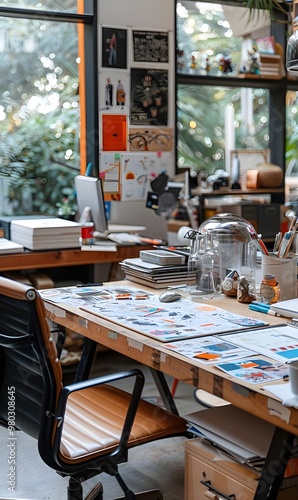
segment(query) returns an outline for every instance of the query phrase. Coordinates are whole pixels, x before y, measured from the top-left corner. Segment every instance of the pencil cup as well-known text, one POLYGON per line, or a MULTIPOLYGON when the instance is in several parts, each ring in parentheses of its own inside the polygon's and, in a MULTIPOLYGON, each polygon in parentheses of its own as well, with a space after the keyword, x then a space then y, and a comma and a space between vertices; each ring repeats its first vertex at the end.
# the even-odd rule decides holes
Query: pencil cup
POLYGON ((273 255, 262 255, 262 275, 271 274, 275 276, 278 283, 280 287, 280 300, 282 301, 291 299, 297 297, 297 270, 298 256, 293 258, 289 258, 283 259, 273 255))
POLYGON ((293 394, 298 395, 298 361, 294 361, 290 363, 289 368, 290 381, 291 389, 293 394))

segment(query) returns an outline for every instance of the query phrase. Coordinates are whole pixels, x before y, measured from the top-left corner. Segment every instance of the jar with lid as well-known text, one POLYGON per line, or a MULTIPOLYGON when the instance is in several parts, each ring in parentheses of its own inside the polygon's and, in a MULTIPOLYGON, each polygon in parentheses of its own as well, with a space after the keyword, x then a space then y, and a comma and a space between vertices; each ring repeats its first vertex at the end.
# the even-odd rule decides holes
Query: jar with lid
POLYGON ((261 301, 265 304, 272 304, 278 302, 280 299, 280 287, 275 277, 275 275, 271 274, 265 274, 261 282, 260 287, 260 293, 261 301))

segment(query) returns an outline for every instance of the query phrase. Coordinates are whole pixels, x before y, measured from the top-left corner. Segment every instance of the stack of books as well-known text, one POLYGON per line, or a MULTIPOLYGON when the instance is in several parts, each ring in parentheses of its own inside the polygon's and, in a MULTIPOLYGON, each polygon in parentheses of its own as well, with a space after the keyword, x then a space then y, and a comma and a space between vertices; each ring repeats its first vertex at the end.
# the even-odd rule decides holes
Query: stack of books
POLYGON ((0 240, 0 254, 7 254, 16 253, 20 253, 24 251, 24 247, 23 246, 19 244, 9 240, 3 237, 1 237, 0 240))
POLYGON ((43 250, 80 247, 81 225, 75 222, 70 221, 58 218, 47 218, 43 219, 37 219, 11 220, 11 239, 13 242, 18 243, 26 248, 33 250, 43 250))
POLYGON ((132 258, 130 259, 126 259, 120 263, 122 271, 124 271, 125 279, 153 288, 165 288, 169 286, 188 284, 195 284, 195 273, 189 274, 187 264, 174 265, 176 264, 168 265, 161 265, 143 261, 141 258, 132 258))

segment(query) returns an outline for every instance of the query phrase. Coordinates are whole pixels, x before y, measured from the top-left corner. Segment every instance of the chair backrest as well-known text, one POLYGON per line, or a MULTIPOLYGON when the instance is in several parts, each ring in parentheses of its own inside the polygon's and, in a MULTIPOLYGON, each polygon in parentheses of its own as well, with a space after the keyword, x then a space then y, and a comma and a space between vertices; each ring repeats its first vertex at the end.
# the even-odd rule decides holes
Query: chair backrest
POLYGON ((55 344, 51 338, 49 325, 46 318, 44 304, 38 292, 32 287, 0 276, 0 357, 1 361, 0 384, 0 421, 11 425, 38 439, 40 433, 46 435, 45 430, 48 426, 47 438, 51 433, 51 425, 49 415, 54 413, 57 400, 62 384, 62 372, 55 344))

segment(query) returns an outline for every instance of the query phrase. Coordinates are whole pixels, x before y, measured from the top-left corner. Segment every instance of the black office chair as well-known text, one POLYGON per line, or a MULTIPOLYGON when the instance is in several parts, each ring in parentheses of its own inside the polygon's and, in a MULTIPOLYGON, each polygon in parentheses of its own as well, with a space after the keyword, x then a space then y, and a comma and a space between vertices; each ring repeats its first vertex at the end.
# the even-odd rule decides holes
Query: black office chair
MULTIPOLYGON (((158 490, 135 494, 128 488, 118 472, 118 464, 127 461, 128 449, 149 442, 171 436, 186 435, 186 423, 182 418, 141 399, 141 395, 144 383, 143 373, 137 369, 87 380, 63 387, 61 366, 57 354, 56 346, 51 336, 42 298, 34 288, 5 278, 0 276, 0 359, 1 363, 0 386, 0 422, 14 431, 14 427, 37 439, 39 453, 44 462, 62 476, 69 476, 68 493, 67 500, 81 500, 83 496, 82 482, 102 472, 115 476, 124 493, 124 499, 162 500, 162 495, 158 490), (126 378, 132 378, 133 386, 131 394, 108 384, 126 378), (13 412, 8 415, 8 408, 13 412)), ((102 484, 98 482, 84 498, 88 500, 103 498, 102 484)))

